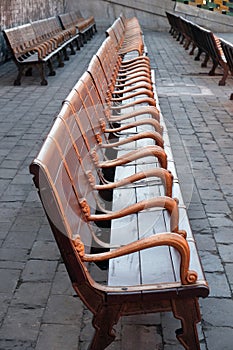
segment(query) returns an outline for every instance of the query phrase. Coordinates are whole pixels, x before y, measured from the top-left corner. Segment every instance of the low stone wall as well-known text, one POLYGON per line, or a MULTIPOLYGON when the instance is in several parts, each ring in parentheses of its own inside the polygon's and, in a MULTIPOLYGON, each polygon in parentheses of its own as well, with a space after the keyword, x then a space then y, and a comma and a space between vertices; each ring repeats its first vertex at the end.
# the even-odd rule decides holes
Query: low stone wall
POLYGON ((233 17, 228 16, 217 12, 214 12, 199 8, 192 6, 187 5, 180 3, 176 3, 175 10, 177 12, 184 17, 202 26, 207 28, 213 32, 216 33, 233 33, 233 17))

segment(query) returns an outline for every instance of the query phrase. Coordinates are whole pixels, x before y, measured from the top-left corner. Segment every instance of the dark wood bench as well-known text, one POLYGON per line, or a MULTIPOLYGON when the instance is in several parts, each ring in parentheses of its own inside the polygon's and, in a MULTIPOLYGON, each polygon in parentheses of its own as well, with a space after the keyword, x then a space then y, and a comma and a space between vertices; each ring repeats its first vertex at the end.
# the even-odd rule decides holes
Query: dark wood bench
MULTIPOLYGON (((190 227, 177 176, 165 123, 162 115, 156 105, 149 105, 146 97, 143 105, 136 103, 142 96, 120 90, 123 95, 131 95, 129 111, 123 108, 114 116, 115 93, 110 97, 110 91, 99 90, 99 86, 93 78, 95 70, 94 65, 101 55, 98 51, 89 71, 85 72, 67 97, 37 157, 31 164, 30 169, 42 203, 74 288, 80 298, 93 314, 93 323, 95 334, 89 349, 98 350, 106 348, 115 338, 113 327, 121 316, 135 314, 172 311, 175 317, 181 320, 182 328, 177 331, 177 337, 185 349, 194 350, 200 349, 196 325, 201 319, 198 298, 208 296, 208 286, 203 273, 194 238, 190 227), (90 263, 107 270, 105 284, 96 282, 89 268, 90 263)), ((137 70, 141 59, 132 58, 122 61, 121 55, 112 66, 112 83, 117 81, 117 72, 134 62, 137 70)), ((107 45, 103 43, 104 51, 109 48, 109 39, 107 45)), ((121 101, 121 107, 127 102, 121 101)))
POLYGON ((72 43, 77 42, 79 35, 77 32, 75 27, 64 30, 61 27, 57 18, 55 17, 50 18, 36 21, 16 27, 4 30, 3 33, 7 43, 11 51, 13 59, 18 69, 18 74, 16 80, 14 81, 14 85, 20 85, 22 76, 25 72, 27 75, 31 75, 32 69, 34 67, 38 68, 41 76, 41 85, 47 85, 48 83, 45 77, 46 73, 46 66, 49 66, 49 75, 51 76, 55 75, 55 71, 53 67, 53 59, 56 58, 60 67, 64 66, 64 60, 68 60, 69 58, 67 54, 67 47, 71 49, 71 54, 76 54, 72 43))
POLYGON ((80 13, 79 11, 74 11, 70 12, 61 14, 58 16, 60 20, 61 24, 64 29, 68 29, 71 26, 75 26, 80 34, 80 37, 82 41, 82 45, 92 38, 92 37, 97 30, 95 20, 93 16, 91 16, 87 18, 83 18, 80 13))
POLYGON ((213 32, 190 21, 176 14, 166 12, 168 20, 171 26, 170 32, 179 41, 182 37, 181 42, 186 39, 185 47, 187 50, 191 42, 193 46, 190 55, 194 54, 195 47, 199 50, 195 58, 196 61, 199 61, 202 53, 206 54, 201 66, 203 67, 207 67, 207 62, 211 59, 213 64, 209 74, 211 76, 215 75, 215 70, 219 65, 223 70, 223 77, 220 79, 219 84, 221 86, 225 85, 229 70, 229 67, 226 58, 222 49, 220 40, 213 32))
MULTIPOLYGON (((233 44, 221 38, 220 37, 221 45, 222 49, 226 58, 229 69, 231 73, 232 76, 233 74, 233 44)), ((233 100, 233 93, 231 93, 230 98, 230 100, 233 100)))

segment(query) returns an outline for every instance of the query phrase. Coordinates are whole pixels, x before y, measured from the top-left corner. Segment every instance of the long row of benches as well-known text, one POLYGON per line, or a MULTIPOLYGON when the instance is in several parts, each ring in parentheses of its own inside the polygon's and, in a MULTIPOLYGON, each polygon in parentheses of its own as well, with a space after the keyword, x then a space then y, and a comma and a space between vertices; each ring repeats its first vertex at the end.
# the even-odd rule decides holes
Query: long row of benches
POLYGON ((135 17, 126 19, 122 14, 107 31, 107 37, 91 60, 88 67, 66 98, 38 155, 31 163, 30 170, 54 235, 73 286, 77 294, 93 314, 93 323, 95 333, 89 349, 96 350, 105 349, 115 338, 113 327, 121 316, 136 314, 172 311, 175 317, 181 320, 182 326, 177 332, 177 337, 185 349, 196 350, 200 348, 196 324, 201 320, 198 298, 208 296, 208 285, 205 279, 179 185, 167 131, 159 106, 149 57, 145 53, 145 46, 140 25, 135 17), (94 264, 108 271, 104 285, 96 281, 89 264, 94 264))
POLYGON ((41 78, 41 85, 47 85, 48 83, 46 79, 46 65, 49 69, 49 76, 55 76, 54 64, 53 66, 54 57, 58 62, 58 67, 64 67, 64 60, 69 60, 67 49, 69 47, 71 55, 75 54, 74 44, 77 50, 93 36, 96 31, 96 24, 93 16, 85 19, 81 17, 80 11, 74 11, 71 13, 62 14, 57 17, 52 17, 32 22, 12 28, 6 29, 3 32, 5 39, 12 54, 12 57, 18 69, 18 74, 14 84, 15 86, 21 85, 21 79, 23 74, 30 76, 32 73, 32 68, 35 67, 39 70, 41 78), (67 18, 69 18, 69 24, 67 24, 67 18))
MULTIPOLYGON (((211 76, 215 75, 215 70, 219 65, 223 70, 223 75, 219 82, 219 86, 224 86, 227 78, 229 74, 229 70, 233 75, 233 45, 230 43, 218 37, 211 31, 194 23, 191 21, 175 13, 166 12, 167 18, 171 27, 169 32, 186 48, 184 49, 188 50, 191 44, 193 46, 188 54, 193 55, 196 47, 198 51, 195 57, 195 61, 199 61, 203 52, 205 54, 205 58, 201 65, 203 67, 207 67, 207 62, 212 58, 212 67, 208 74, 211 76)), ((230 97, 230 99, 233 99, 233 92, 230 97)))

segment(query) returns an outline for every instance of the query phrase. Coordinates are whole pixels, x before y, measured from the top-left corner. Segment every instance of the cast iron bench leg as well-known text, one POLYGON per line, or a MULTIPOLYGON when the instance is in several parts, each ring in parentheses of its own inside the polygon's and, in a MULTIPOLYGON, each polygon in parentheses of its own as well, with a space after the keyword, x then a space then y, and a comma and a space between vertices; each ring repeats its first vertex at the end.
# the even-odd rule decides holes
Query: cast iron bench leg
POLYGON ((47 80, 45 78, 45 64, 44 62, 39 64, 38 63, 38 68, 40 73, 41 79, 41 85, 44 86, 48 84, 47 80))
POLYGON ((49 75, 50 76, 55 76, 56 74, 55 70, 53 69, 53 65, 51 60, 48 60, 49 75))
POLYGON ((17 68, 18 66, 18 72, 17 77, 14 82, 14 86, 20 86, 21 84, 21 79, 23 72, 24 68, 22 66, 18 65, 17 68))
POLYGON ((198 49, 198 53, 196 57, 194 59, 195 61, 199 61, 200 59, 200 57, 203 51, 199 48, 198 49))
POLYGON ((202 68, 207 67, 207 63, 209 59, 209 56, 206 52, 205 58, 202 64, 201 63, 201 67, 204 67, 202 68))

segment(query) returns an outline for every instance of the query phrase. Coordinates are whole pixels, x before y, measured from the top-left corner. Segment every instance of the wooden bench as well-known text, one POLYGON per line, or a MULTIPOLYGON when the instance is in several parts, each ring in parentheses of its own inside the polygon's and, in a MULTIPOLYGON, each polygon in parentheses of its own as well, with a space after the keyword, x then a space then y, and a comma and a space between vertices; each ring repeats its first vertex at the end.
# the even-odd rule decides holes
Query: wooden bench
MULTIPOLYGON (((106 348, 115 338, 113 327, 121 316, 168 311, 172 311, 175 317, 181 320, 182 328, 177 331, 177 337, 185 349, 194 350, 200 349, 196 325, 201 320, 198 298, 208 296, 208 286, 203 273, 194 238, 190 227, 177 176, 168 136, 162 115, 156 105, 148 105, 148 99, 144 101, 144 106, 137 103, 141 96, 133 96, 131 91, 122 94, 130 95, 130 106, 124 114, 125 108, 112 115, 116 101, 110 96, 110 91, 99 90, 99 86, 93 78, 94 65, 101 55, 99 51, 91 64, 92 72, 86 71, 67 97, 38 155, 30 166, 39 195, 74 288, 80 298, 93 314, 93 323, 95 334, 89 349, 98 350, 106 348), (94 263, 108 271, 104 285, 98 283, 91 274, 90 264, 94 263), (109 103, 104 102, 108 95, 109 103)), ((112 83, 117 80, 117 71, 135 60, 131 57, 120 64, 118 59, 112 67, 112 83)), ((107 50, 110 46, 108 38, 103 44, 103 51, 107 50)), ((140 58, 135 58, 137 69, 140 58)), ((127 102, 122 101, 118 107, 122 106, 127 102)))
POLYGON ((45 77, 46 72, 45 71, 47 65, 49 68, 49 75, 51 76, 55 75, 52 61, 54 58, 58 59, 59 67, 64 67, 63 57, 67 61, 69 58, 67 54, 67 47, 71 48, 71 54, 75 54, 75 51, 73 47, 73 42, 77 42, 79 35, 77 32, 75 27, 64 30, 61 27, 56 17, 52 17, 47 19, 37 21, 16 27, 4 30, 3 33, 6 41, 12 53, 13 59, 18 69, 18 74, 16 80, 14 81, 14 85, 20 85, 22 76, 24 72, 28 75, 31 75, 33 66, 34 67, 38 68, 41 78, 41 85, 47 85, 48 83, 45 77))
POLYGON ((179 41, 182 35, 182 41, 185 37, 186 41, 186 50, 192 41, 193 46, 190 55, 194 54, 195 47, 199 50, 195 58, 196 61, 199 61, 202 53, 206 54, 201 66, 203 67, 207 67, 207 62, 211 57, 213 65, 209 73, 210 77, 211 76, 215 75, 215 70, 219 65, 223 70, 223 77, 220 79, 219 84, 221 86, 225 85, 226 80, 229 72, 229 67, 226 58, 222 49, 220 40, 213 32, 194 23, 182 17, 175 14, 166 12, 168 20, 171 26, 170 31, 173 35, 179 41))
POLYGON ((117 49, 119 54, 123 56, 128 53, 133 51, 137 51, 139 55, 143 54, 145 50, 143 37, 141 29, 138 20, 134 17, 129 24, 123 15, 119 16, 114 22, 111 27, 106 30, 106 35, 111 37, 115 41, 115 45, 117 49))
POLYGON ((88 43, 86 42, 91 39, 95 32, 97 32, 96 24, 93 16, 90 17, 85 19, 86 18, 81 17, 80 13, 76 11, 72 11, 74 12, 65 13, 61 14, 58 16, 61 23, 63 29, 67 29, 71 27, 75 26, 80 34, 81 43, 82 47, 84 43, 88 43))
MULTIPOLYGON (((233 44, 221 38, 220 37, 221 45, 222 49, 226 58, 229 69, 231 73, 232 76, 233 74, 233 44)), ((233 93, 231 93, 230 98, 230 100, 233 100, 233 93)))

